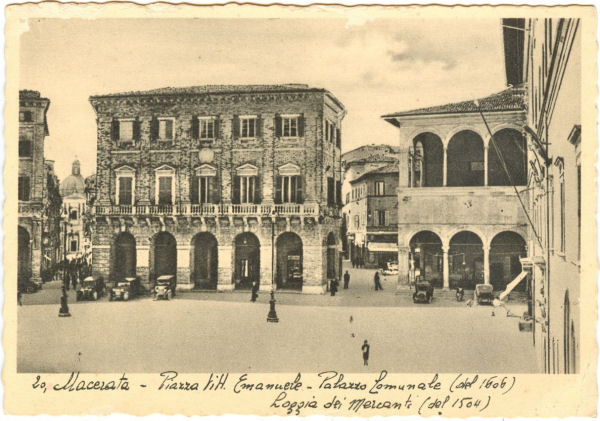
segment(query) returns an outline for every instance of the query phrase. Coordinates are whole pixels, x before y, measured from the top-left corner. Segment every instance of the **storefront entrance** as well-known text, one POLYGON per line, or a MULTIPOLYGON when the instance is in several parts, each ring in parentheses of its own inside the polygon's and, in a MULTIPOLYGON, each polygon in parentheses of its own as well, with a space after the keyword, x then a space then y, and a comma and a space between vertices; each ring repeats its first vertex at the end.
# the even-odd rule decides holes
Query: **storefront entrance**
POLYGON ((254 281, 260 283, 260 244, 258 238, 253 234, 248 232, 238 235, 235 239, 235 243, 234 280, 236 289, 247 289, 251 288, 254 281))
POLYGON ((278 289, 286 289, 301 290, 303 279, 303 258, 302 241, 297 234, 291 232, 287 232, 282 234, 278 237, 276 245, 277 249, 277 261, 276 280, 278 289))

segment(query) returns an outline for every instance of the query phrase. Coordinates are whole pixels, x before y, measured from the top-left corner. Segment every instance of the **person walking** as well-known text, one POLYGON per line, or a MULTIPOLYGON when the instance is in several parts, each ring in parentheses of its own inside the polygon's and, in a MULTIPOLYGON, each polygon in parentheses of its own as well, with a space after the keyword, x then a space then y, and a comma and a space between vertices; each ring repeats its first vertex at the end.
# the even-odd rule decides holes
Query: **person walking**
POLYGON ((368 362, 369 356, 370 346, 367 341, 368 340, 364 340, 364 342, 361 348, 363 356, 364 366, 368 366, 368 362))
POLYGON ((374 286, 376 291, 379 290, 383 290, 383 289, 380 282, 379 272, 377 271, 376 270, 374 277, 374 286))
POLYGON ((350 278, 350 275, 347 269, 344 275, 344 284, 343 288, 348 290, 350 278))
POLYGON ((256 301, 258 297, 258 289, 259 289, 257 281, 253 281, 252 285, 251 294, 251 302, 256 302, 256 301))
POLYGON ((330 290, 331 296, 335 296, 335 294, 337 291, 338 283, 337 279, 332 279, 330 285, 330 290))

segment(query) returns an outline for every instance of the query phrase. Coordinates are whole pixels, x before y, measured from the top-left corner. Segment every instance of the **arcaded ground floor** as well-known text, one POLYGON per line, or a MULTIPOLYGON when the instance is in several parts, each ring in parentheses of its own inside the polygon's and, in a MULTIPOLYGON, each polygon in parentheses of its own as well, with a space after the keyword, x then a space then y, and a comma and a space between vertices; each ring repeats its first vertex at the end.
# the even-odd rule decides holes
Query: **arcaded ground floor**
POLYGON ((190 221, 162 221, 158 224, 151 221, 129 225, 125 224, 115 225, 101 221, 97 226, 93 241, 93 272, 95 276, 103 276, 109 284, 127 277, 138 277, 146 290, 160 275, 175 275, 178 290, 250 290, 255 283, 263 291, 272 289, 298 291, 311 294, 321 294, 327 290, 328 281, 341 277, 341 241, 339 237, 339 219, 325 217, 322 222, 293 220, 264 218, 251 220, 235 218, 201 223, 190 221))

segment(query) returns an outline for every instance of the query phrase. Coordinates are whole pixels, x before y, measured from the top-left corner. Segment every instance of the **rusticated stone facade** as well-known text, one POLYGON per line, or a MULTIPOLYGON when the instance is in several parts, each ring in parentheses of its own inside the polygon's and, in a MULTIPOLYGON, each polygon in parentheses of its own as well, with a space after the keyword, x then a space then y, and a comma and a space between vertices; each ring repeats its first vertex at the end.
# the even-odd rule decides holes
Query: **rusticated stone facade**
POLYGON ((50 102, 47 98, 41 97, 39 91, 21 90, 19 94, 19 149, 18 212, 18 273, 19 283, 29 280, 41 284, 42 249, 43 217, 46 177, 47 173, 44 158, 44 140, 48 133, 46 115, 50 102))
POLYGON ((328 277, 339 277, 341 177, 340 164, 341 124, 345 111, 342 104, 328 91, 301 85, 203 86, 95 96, 90 98, 98 121, 96 227, 92 240, 94 274, 113 282, 123 276, 138 276, 148 289, 159 275, 176 274, 178 290, 193 288, 227 290, 249 287, 254 280, 263 289, 270 289, 272 278, 277 288, 299 289, 307 293, 321 293, 326 289, 328 277))

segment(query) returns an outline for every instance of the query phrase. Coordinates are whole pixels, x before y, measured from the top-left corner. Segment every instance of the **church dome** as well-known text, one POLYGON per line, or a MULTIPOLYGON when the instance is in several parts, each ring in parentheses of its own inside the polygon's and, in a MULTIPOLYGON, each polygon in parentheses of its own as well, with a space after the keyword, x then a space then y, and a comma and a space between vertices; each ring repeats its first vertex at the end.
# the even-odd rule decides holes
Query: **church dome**
POLYGON ((76 194, 85 195, 85 182, 83 178, 80 173, 80 164, 78 160, 74 160, 72 167, 72 173, 67 177, 60 184, 60 194, 63 198, 71 195, 76 194))

